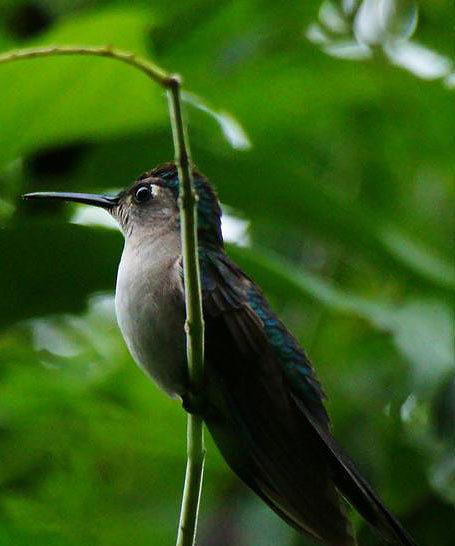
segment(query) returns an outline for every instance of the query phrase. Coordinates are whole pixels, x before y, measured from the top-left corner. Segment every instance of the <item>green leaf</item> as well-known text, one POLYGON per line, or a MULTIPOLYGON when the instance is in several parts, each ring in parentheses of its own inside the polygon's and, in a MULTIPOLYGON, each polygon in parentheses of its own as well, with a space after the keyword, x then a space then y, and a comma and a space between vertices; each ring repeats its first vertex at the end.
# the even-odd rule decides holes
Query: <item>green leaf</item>
POLYGON ((391 228, 383 231, 382 238, 387 246, 399 259, 408 264, 423 275, 438 284, 454 290, 455 286, 455 269, 452 264, 434 255, 430 250, 394 229, 391 228))
POLYGON ((195 108, 211 116, 219 125, 226 139, 234 149, 241 150, 247 150, 251 148, 251 142, 245 131, 237 120, 233 116, 226 112, 220 111, 216 111, 211 107, 200 97, 192 93, 184 92, 182 96, 183 101, 189 104, 195 108))
POLYGON ((0 253, 2 257, 2 267, 0 271, 0 283, 10 288, 2 294, 0 305, 0 324, 5 325, 34 316, 54 313, 82 311, 85 307, 88 295, 97 291, 111 291, 115 285, 116 267, 121 253, 122 243, 120 234, 111 230, 91 228, 75 225, 42 223, 37 226, 32 224, 0 230, 0 253))
MULTIPOLYGON (((2 130, 0 134, 0 164, 4 165, 18 156, 44 146, 81 139, 92 139, 150 127, 166 119, 167 111, 162 89, 135 70, 110 59, 96 58, 49 58, 22 61, 0 66, 0 115, 2 130)), ((151 21, 150 13, 142 8, 130 8, 98 10, 63 20, 36 41, 20 46, 53 45, 113 45, 146 56, 147 31, 151 21)))

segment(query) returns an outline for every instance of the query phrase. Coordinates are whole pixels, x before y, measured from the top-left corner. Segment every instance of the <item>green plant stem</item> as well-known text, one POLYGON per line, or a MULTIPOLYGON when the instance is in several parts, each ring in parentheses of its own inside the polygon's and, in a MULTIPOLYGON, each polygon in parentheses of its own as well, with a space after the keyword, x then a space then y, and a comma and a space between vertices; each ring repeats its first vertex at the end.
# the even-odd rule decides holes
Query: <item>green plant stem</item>
POLYGON ((0 55, 0 64, 10 63, 16 61, 46 57, 65 56, 92 56, 109 58, 127 64, 144 73, 151 79, 167 89, 171 84, 173 77, 156 65, 140 57, 133 53, 121 50, 108 46, 91 47, 81 46, 50 46, 10 51, 0 55))
MULTIPOLYGON (((201 394, 203 384, 204 346, 204 330, 197 236, 197 196, 192 183, 192 172, 189 146, 182 114, 181 83, 177 76, 169 74, 156 65, 131 53, 107 46, 99 47, 69 46, 52 46, 12 51, 0 55, 0 65, 21 60, 59 56, 93 56, 110 58, 119 62, 125 63, 142 72, 155 82, 167 89, 176 163, 180 180, 179 199, 186 310, 185 330, 187 341, 187 355, 191 394, 195 399, 201 394)), ((179 526, 176 546, 193 546, 195 541, 202 482, 205 453, 203 433, 203 421, 199 416, 188 414, 187 437, 187 463, 179 526)))
MULTIPOLYGON (((181 109, 180 80, 175 76, 168 90, 168 95, 176 159, 180 181, 179 194, 179 202, 181 218, 181 234, 187 316, 185 326, 187 337, 187 356, 192 397, 197 398, 201 394, 203 384, 204 342, 204 331, 199 263, 197 249, 197 196, 192 183, 191 163, 188 143, 181 109)), ((203 434, 203 423, 200 416, 188 414, 187 445, 187 464, 185 481, 177 540, 177 546, 193 546, 195 540, 198 514, 201 492, 205 452, 203 434)))

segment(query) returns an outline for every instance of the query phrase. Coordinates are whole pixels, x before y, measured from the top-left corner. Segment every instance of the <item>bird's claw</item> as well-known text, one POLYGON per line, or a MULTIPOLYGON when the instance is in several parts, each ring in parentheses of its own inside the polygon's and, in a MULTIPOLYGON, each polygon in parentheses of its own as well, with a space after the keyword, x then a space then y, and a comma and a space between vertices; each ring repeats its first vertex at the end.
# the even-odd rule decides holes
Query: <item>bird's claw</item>
POLYGON ((206 402, 205 397, 202 393, 196 394, 190 391, 188 391, 182 398, 182 406, 186 412, 193 415, 202 416, 205 414, 206 406, 206 402))

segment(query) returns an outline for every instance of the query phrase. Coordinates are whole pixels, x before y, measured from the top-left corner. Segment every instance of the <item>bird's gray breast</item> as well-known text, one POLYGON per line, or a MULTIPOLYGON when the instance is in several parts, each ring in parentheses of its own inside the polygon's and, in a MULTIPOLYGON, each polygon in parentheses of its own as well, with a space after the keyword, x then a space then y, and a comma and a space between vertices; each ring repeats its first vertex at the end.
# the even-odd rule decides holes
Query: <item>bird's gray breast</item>
POLYGON ((146 244, 133 245, 126 242, 119 268, 117 282, 115 302, 118 323, 129 350, 136 362, 155 380, 157 384, 172 396, 182 395, 185 391, 187 369, 185 362, 184 307, 178 263, 179 259, 179 250, 174 239, 163 237, 146 244))

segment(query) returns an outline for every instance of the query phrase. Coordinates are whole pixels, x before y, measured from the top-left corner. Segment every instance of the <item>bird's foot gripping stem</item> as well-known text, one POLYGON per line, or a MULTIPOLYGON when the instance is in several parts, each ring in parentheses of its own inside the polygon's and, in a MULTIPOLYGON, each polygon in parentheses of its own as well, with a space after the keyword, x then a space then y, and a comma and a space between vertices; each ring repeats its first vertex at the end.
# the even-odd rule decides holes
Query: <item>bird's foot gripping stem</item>
POLYGON ((207 401, 205 396, 202 392, 197 393, 191 392, 193 391, 189 391, 182 396, 182 405, 185 411, 188 413, 202 417, 206 414, 207 406, 207 401))

